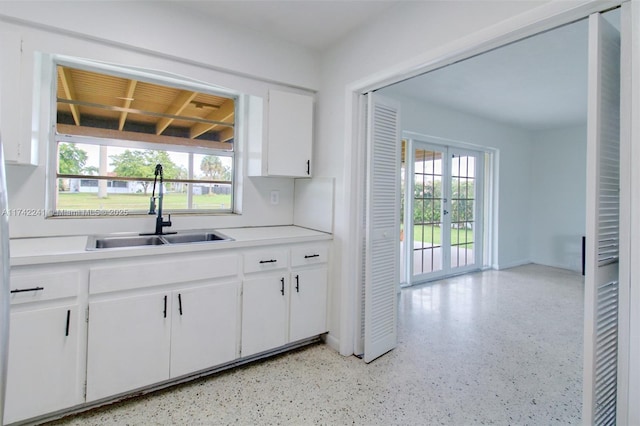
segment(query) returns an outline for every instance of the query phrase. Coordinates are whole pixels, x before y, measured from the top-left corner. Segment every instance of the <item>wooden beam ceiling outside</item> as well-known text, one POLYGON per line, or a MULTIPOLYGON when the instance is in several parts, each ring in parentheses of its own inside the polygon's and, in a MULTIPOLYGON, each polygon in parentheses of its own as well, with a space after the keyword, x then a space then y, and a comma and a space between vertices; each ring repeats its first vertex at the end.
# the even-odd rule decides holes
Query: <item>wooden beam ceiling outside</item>
MULTIPOLYGON (((235 112, 235 102, 231 99, 229 99, 221 105, 219 109, 214 111, 205 117, 208 120, 223 122, 229 122, 232 126, 235 112)), ((195 138, 210 130, 211 130, 219 126, 215 124, 197 123, 190 128, 190 137, 195 138)))
MULTIPOLYGON (((185 91, 181 91, 174 101, 165 111, 166 114, 176 115, 180 115, 183 111, 198 94, 197 92, 185 91)), ((156 135, 160 135, 175 119, 169 118, 161 118, 156 124, 156 135)))
MULTIPOLYGON (((72 100, 77 100, 70 71, 69 69, 61 66, 57 67, 61 82, 64 93, 67 99, 72 100)), ((77 105, 69 105, 75 124, 78 126, 80 125, 80 114, 77 105)))
MULTIPOLYGON (((124 102, 122 106, 125 108, 130 108, 131 104, 134 99, 135 89, 137 85, 137 80, 130 80, 127 86, 127 89, 124 98, 124 102)), ((127 118, 128 112, 123 110, 120 114, 118 130, 122 131, 123 129, 127 118)))
POLYGON ((233 128, 228 127, 217 133, 219 134, 218 135, 218 139, 222 142, 227 142, 233 139, 234 137, 234 133, 235 133, 233 128))
POLYGON ((169 145, 188 146, 212 148, 226 151, 230 150, 230 144, 225 142, 208 140, 192 139, 161 135, 155 135, 144 133, 92 127, 68 125, 69 124, 57 124, 58 133, 82 136, 86 136, 110 139, 116 139, 169 145))
POLYGON ((235 100, 211 94, 182 90, 171 87, 88 71, 59 66, 57 68, 59 78, 58 105, 59 112, 67 115, 70 110, 76 127, 58 123, 58 132, 62 133, 159 143, 206 147, 229 150, 234 139, 235 100), (81 120, 83 116, 92 123, 112 121, 113 128, 81 126, 81 120), (151 132, 133 132, 123 130, 130 125, 134 126, 150 126, 155 129, 155 135, 151 132), (184 133, 186 137, 162 136, 171 126, 174 130, 174 134, 184 133), (215 140, 197 138, 209 132, 215 140), (180 143, 181 139, 192 141, 180 143))

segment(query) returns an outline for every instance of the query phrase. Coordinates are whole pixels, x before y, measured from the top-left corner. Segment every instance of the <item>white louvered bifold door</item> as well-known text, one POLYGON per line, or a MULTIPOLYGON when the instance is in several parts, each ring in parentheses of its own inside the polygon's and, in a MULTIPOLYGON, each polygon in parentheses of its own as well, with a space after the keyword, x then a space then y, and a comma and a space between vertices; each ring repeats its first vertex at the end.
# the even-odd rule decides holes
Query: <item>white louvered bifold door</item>
POLYGON ((617 361, 618 331, 618 262, 619 252, 620 122, 620 33, 597 13, 589 17, 589 81, 587 147, 587 189, 585 307, 585 325, 583 419, 584 424, 608 425, 616 423, 617 361))
POLYGON ((364 361, 370 362, 394 348, 397 343, 397 288, 399 280, 400 173, 400 135, 399 104, 374 94, 368 94, 369 100, 367 111, 368 124, 367 139, 366 219, 365 268, 365 298, 364 361))

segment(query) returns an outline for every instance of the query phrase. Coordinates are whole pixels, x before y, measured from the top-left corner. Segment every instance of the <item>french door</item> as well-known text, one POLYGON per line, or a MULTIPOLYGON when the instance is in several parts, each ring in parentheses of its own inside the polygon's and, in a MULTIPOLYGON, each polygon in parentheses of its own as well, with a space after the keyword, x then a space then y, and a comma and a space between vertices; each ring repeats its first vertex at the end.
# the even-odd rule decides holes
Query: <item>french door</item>
POLYGON ((409 140, 408 150, 410 157, 407 170, 408 186, 405 209, 406 209, 407 239, 405 248, 408 283, 412 284, 480 268, 482 261, 482 231, 483 153, 451 147, 435 145, 416 140, 409 140))

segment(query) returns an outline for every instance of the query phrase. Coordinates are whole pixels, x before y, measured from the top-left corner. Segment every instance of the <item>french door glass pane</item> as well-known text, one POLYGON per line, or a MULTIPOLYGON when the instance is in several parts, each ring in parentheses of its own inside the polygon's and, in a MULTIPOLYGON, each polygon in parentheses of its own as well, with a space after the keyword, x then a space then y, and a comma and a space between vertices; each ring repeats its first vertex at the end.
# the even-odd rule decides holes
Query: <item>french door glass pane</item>
POLYGON ((442 188, 443 170, 443 153, 424 149, 414 149, 414 198, 413 221, 414 225, 413 234, 413 274, 418 275, 442 270, 443 266, 442 255, 442 243, 441 238, 443 194, 442 188))
POLYGON ((451 160, 451 178, 450 185, 451 189, 450 204, 451 209, 450 216, 451 268, 461 267, 475 263, 474 248, 474 240, 475 229, 474 212, 476 200, 476 158, 472 156, 460 156, 453 154, 451 160))

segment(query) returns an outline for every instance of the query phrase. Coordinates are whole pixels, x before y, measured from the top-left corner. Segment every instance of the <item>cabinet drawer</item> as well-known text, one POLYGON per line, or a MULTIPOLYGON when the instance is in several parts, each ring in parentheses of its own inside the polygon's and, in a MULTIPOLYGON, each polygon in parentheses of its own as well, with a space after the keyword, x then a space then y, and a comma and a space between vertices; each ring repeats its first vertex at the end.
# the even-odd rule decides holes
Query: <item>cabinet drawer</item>
POLYGON ((238 274, 238 255, 232 254, 215 256, 209 255, 192 256, 180 260, 145 262, 139 262, 118 266, 95 267, 90 269, 89 294, 95 294, 169 284, 235 276, 238 274))
POLYGON ((244 253, 244 272, 247 273, 267 271, 285 268, 288 266, 288 251, 285 249, 272 249, 268 250, 263 250, 244 253))
POLYGON ((64 272, 46 273, 11 273, 10 278, 10 285, 11 291, 10 304, 16 304, 47 300, 77 296, 80 279, 80 272, 76 271, 62 271, 64 272))
POLYGON ((311 245, 307 246, 294 247, 291 251, 291 266, 294 267, 313 264, 326 263, 328 260, 328 248, 324 245, 311 245))

